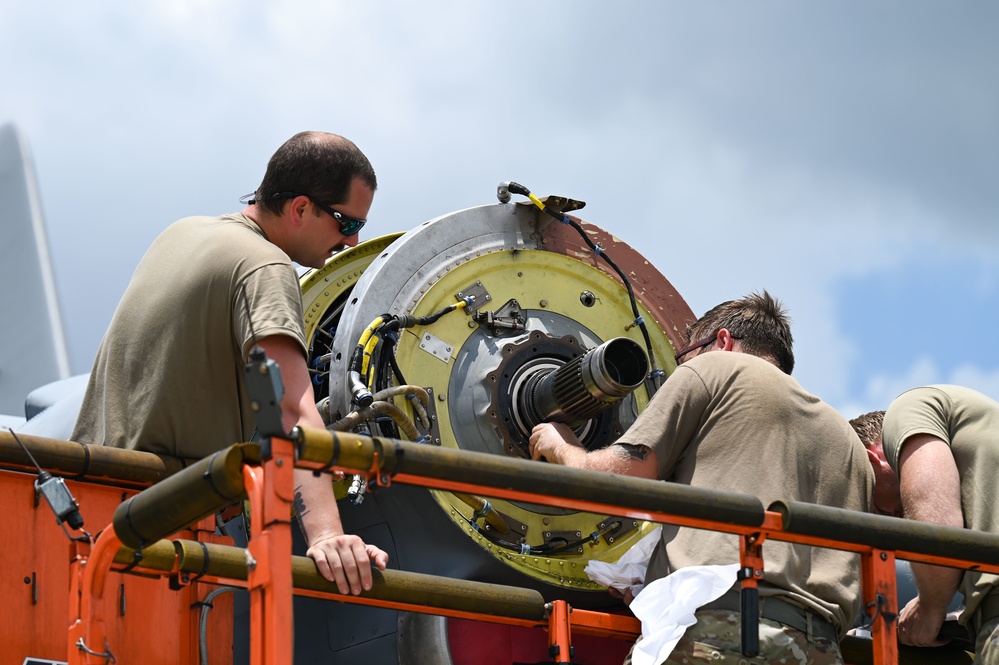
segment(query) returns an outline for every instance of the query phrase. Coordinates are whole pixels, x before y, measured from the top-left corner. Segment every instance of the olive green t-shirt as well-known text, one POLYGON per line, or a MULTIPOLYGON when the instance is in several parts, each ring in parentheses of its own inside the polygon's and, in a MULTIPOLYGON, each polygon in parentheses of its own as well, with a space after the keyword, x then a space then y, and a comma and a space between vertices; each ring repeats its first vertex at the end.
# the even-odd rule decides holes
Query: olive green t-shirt
POLYGON ((243 365, 255 339, 277 334, 292 337, 305 349, 301 293, 294 266, 286 254, 269 240, 251 219, 238 213, 219 217, 189 217, 172 224, 154 241, 137 267, 100 346, 72 438, 77 441, 197 459, 251 437, 255 427, 243 376, 243 365))
MULTIPOLYGON (((870 510, 874 476, 863 446, 849 424, 837 411, 803 389, 798 382, 767 361, 745 353, 714 351, 696 356, 676 369, 619 443, 649 446, 656 454, 662 480, 756 495, 765 507, 780 499, 801 501, 866 512, 870 510)), ((765 583, 760 586, 761 596, 776 595, 817 613, 837 627, 841 634, 851 627, 861 604, 859 557, 843 551, 767 540, 763 547, 765 583)), ((652 555, 646 583, 688 566, 739 563, 739 537, 718 532, 664 525, 660 544, 652 555)))
MULTIPOLYGON (((962 508, 965 528, 999 534, 999 489, 997 485, 997 470, 999 466, 999 403, 979 392, 965 387, 950 385, 933 385, 907 391, 894 400, 886 412, 883 425, 883 445, 886 457, 892 469, 899 473, 898 461, 903 443, 916 434, 928 434, 938 437, 950 446, 960 475, 962 508)), ((966 609, 961 618, 961 623, 966 623, 986 595, 999 594, 999 576, 992 574, 966 572, 960 588, 965 597, 966 609)))

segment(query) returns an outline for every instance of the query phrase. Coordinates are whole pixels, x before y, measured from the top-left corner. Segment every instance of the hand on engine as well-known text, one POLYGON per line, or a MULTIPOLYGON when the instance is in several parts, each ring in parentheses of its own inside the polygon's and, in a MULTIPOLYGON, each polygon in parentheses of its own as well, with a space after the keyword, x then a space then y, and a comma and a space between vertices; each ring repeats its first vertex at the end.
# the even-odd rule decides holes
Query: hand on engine
POLYGON ((543 458, 552 463, 564 463, 558 453, 563 447, 568 445, 582 447, 574 433, 567 425, 560 423, 544 423, 535 426, 532 432, 529 443, 532 459, 539 460, 543 458))

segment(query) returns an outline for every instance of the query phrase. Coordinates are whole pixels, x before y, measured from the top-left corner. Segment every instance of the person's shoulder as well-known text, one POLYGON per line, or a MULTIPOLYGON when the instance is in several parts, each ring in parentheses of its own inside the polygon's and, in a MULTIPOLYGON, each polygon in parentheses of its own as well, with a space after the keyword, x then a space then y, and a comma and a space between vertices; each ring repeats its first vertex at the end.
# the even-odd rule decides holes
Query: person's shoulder
POLYGON ((252 219, 241 213, 228 213, 220 215, 193 215, 182 218, 171 224, 169 228, 185 228, 198 227, 225 230, 247 230, 264 239, 266 238, 260 227, 252 219))
POLYGON ((170 224, 161 232, 160 237, 166 239, 185 237, 190 238, 209 239, 216 235, 225 234, 228 228, 235 228, 241 225, 234 215, 211 216, 205 215, 192 215, 177 220, 170 224))
POLYGON ((944 395, 952 402, 961 402, 991 404, 999 408, 999 403, 989 396, 977 390, 964 386, 949 384, 936 384, 919 388, 912 390, 917 394, 924 392, 939 393, 944 395))
POLYGON ((220 223, 224 216, 196 215, 191 215, 179 219, 168 226, 167 229, 182 228, 205 227, 220 223))
POLYGON ((249 233, 253 236, 266 241, 266 236, 259 225, 251 218, 241 213, 228 213, 221 216, 197 218, 203 220, 203 223, 216 226, 227 231, 237 233, 249 233))
POLYGON ((931 406, 936 408, 949 407, 956 398, 960 398, 967 389, 955 386, 940 384, 915 387, 903 392, 891 402, 886 410, 886 419, 897 416, 897 414, 913 409, 919 409, 931 406))
POLYGON ((785 376, 773 363, 752 354, 733 351, 711 351, 713 352, 702 353, 682 365, 698 372, 731 372, 735 371, 768 374, 776 373, 785 376))
POLYGON ((239 213, 231 213, 214 218, 210 222, 219 227, 221 231, 234 246, 243 252, 250 253, 261 258, 263 264, 278 263, 291 265, 291 261, 283 250, 269 240, 259 225, 251 218, 239 213))
POLYGON ((911 389, 903 393, 893 400, 886 411, 885 418, 886 428, 900 419, 909 418, 914 413, 933 414, 942 419, 973 414, 977 417, 987 417, 999 420, 999 403, 987 395, 971 388, 956 385, 936 384, 911 389))
POLYGON ((792 380, 770 362, 756 356, 740 352, 728 351, 711 351, 692 358, 678 368, 676 374, 686 375, 687 381, 698 382, 704 385, 709 392, 721 389, 726 386, 731 387, 738 386, 742 389, 749 389, 753 386, 772 386, 785 383, 792 380))
POLYGON ((230 213, 216 216, 189 216, 175 222, 163 232, 157 242, 163 246, 198 247, 200 254, 208 253, 214 257, 213 263, 221 272, 238 266, 239 270, 247 274, 265 266, 278 266, 294 272, 292 261, 283 250, 269 240, 258 225, 250 218, 240 213, 230 213))

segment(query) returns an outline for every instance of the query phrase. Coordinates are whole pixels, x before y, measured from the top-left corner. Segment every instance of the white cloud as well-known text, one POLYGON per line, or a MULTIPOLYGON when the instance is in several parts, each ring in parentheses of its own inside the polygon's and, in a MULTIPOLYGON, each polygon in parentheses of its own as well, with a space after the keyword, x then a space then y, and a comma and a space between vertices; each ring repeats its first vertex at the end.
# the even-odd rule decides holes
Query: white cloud
POLYGON ((934 360, 924 356, 917 359, 901 374, 893 375, 878 374, 869 378, 862 396, 856 396, 860 399, 847 399, 834 404, 845 417, 851 418, 868 411, 883 410, 900 394, 915 387, 934 384, 952 384, 964 386, 977 390, 999 400, 999 369, 990 371, 974 365, 963 365, 946 370, 940 368, 934 360))
POLYGON ((934 361, 927 357, 920 357, 901 375, 894 376, 876 375, 869 379, 865 393, 867 400, 874 405, 868 410, 883 409, 900 394, 914 387, 944 382, 943 374, 934 361))

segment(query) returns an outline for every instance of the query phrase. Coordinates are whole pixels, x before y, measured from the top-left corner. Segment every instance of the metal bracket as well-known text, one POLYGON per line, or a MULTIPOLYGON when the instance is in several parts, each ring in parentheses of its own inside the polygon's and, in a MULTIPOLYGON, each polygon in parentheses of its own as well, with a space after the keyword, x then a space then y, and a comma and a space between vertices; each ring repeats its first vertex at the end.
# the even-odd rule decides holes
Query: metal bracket
POLYGON ((492 335, 497 336, 503 332, 524 330, 526 326, 526 318, 521 309, 519 303, 516 299, 510 299, 501 307, 493 312, 487 311, 476 311, 472 316, 473 320, 481 326, 485 326, 489 328, 492 335))
POLYGON ((612 544, 621 537, 637 528, 640 523, 636 520, 629 518, 611 516, 607 516, 600 521, 597 526, 599 532, 609 528, 617 521, 619 525, 603 533, 602 536, 608 544, 612 544))
MULTIPOLYGON (((545 531, 543 534, 544 542, 549 543, 557 540, 569 543, 580 540, 582 537, 581 531, 545 531)), ((582 553, 583 549, 582 544, 574 550, 578 553, 582 553)))
POLYGON ((264 350, 256 346, 250 353, 249 359, 244 367, 244 375, 251 402, 250 406, 255 415, 257 429, 263 442, 262 455, 264 459, 270 458, 270 445, 268 439, 273 436, 288 437, 283 427, 280 403, 284 395, 284 387, 279 367, 275 361, 268 359, 264 350))
MULTIPOLYGON (((529 526, 525 523, 521 522, 505 513, 493 510, 495 514, 500 516, 509 527, 511 533, 516 535, 520 542, 524 542, 529 529, 529 526)), ((492 526, 487 522, 482 526, 486 530, 492 530, 492 526)))
POLYGON ((455 297, 459 300, 471 297, 471 302, 466 308, 467 314, 473 314, 481 307, 492 301, 491 296, 480 281, 476 281, 474 284, 455 294, 455 297))
POLYGON ((441 446, 441 436, 437 413, 435 395, 433 387, 429 386, 423 387, 427 392, 429 398, 428 403, 425 407, 426 412, 430 425, 429 429, 424 428, 420 422, 420 418, 414 418, 414 423, 419 433, 427 437, 431 445, 441 446))
POLYGON ((424 331, 421 336, 419 348, 447 364, 450 360, 454 351, 453 345, 447 343, 428 332, 424 331))

